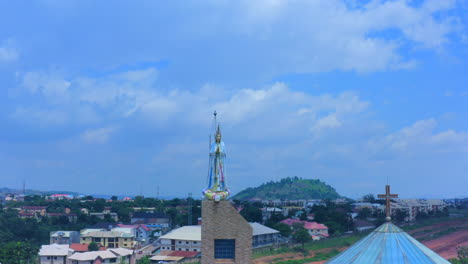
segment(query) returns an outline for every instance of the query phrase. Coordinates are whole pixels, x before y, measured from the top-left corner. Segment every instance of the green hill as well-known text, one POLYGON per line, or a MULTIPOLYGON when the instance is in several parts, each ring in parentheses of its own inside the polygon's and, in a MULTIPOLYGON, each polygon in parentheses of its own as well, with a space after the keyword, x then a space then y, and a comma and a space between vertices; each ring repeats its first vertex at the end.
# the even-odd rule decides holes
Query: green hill
POLYGON ((265 200, 282 199, 294 200, 299 199, 335 199, 340 197, 340 196, 333 187, 317 179, 304 179, 297 177, 288 177, 276 182, 271 181, 254 188, 248 188, 236 194, 232 199, 244 200, 257 199, 265 200))

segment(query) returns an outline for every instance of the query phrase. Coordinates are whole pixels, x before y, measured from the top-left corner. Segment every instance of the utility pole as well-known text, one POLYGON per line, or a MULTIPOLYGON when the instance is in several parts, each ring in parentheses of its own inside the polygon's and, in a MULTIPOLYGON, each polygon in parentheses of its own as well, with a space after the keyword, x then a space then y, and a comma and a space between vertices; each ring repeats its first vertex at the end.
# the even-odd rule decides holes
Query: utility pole
POLYGON ((188 204, 188 225, 192 225, 192 211, 193 203, 192 195, 191 191, 188 195, 188 200, 187 198, 188 204))

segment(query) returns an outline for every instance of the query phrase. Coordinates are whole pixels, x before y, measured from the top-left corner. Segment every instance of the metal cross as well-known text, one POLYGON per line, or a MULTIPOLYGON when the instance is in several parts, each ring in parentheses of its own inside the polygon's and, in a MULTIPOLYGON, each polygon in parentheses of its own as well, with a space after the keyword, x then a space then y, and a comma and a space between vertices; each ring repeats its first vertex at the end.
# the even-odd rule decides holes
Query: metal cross
POLYGON ((378 194, 378 198, 385 198, 386 200, 386 215, 388 219, 390 217, 391 205, 391 198, 398 198, 398 194, 391 194, 390 191, 390 185, 386 185, 386 193, 384 194, 378 194))

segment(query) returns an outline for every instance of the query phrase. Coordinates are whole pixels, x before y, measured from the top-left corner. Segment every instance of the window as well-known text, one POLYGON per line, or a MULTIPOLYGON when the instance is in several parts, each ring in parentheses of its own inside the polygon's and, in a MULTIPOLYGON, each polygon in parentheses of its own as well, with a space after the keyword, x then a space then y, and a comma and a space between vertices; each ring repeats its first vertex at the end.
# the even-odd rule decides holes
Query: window
POLYGON ((189 251, 189 249, 186 249, 186 251, 189 251))
POLYGON ((196 243, 197 245, 197 241, 196 241, 191 242, 195 245, 196 243))
POLYGON ((101 242, 101 238, 93 238, 93 241, 96 242, 101 242))
POLYGON ((189 241, 186 241, 186 244, 189 244, 189 241))
POLYGON ((235 259, 235 239, 215 239, 215 258, 218 259, 235 259))
POLYGON ((178 241, 178 244, 182 244, 182 241, 178 241))
POLYGON ((127 247, 127 244, 124 244, 124 247, 127 247))
POLYGON ((52 258, 49 256, 47 256, 47 260, 50 260, 52 258))
POLYGON ((182 251, 182 248, 178 248, 179 251, 182 251))

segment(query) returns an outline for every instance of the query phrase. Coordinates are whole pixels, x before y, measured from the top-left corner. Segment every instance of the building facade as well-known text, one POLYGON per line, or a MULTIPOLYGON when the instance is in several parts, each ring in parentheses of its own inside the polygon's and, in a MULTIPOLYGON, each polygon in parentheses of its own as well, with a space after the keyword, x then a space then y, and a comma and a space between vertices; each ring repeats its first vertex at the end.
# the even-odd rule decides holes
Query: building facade
POLYGON ((120 247, 127 248, 132 248, 136 246, 135 237, 131 234, 123 232, 113 231, 97 231, 91 232, 85 234, 81 234, 80 243, 89 244, 93 242, 97 243, 107 248, 116 248, 120 247))

